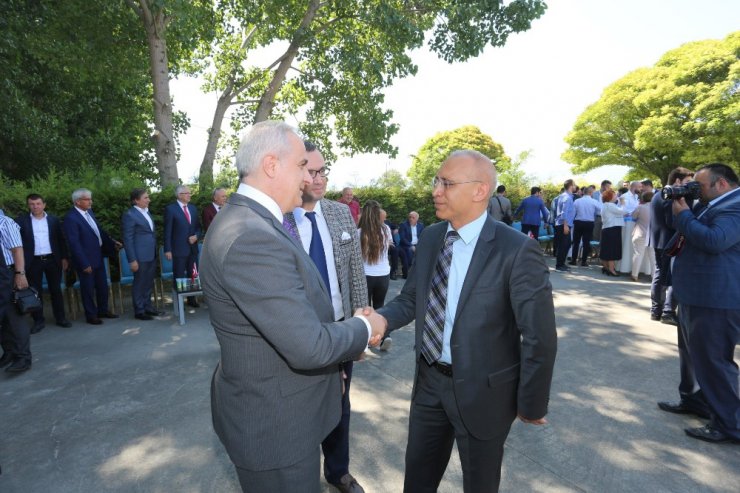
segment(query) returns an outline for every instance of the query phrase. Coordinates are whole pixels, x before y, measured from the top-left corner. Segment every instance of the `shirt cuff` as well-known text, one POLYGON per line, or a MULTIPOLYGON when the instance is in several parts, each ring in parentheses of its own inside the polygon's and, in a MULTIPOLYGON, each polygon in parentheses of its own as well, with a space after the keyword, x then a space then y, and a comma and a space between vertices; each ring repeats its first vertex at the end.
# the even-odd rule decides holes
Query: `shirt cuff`
POLYGON ((355 317, 360 319, 365 323, 368 333, 368 343, 369 343, 372 333, 372 328, 370 323, 366 317, 362 315, 355 315, 355 317))

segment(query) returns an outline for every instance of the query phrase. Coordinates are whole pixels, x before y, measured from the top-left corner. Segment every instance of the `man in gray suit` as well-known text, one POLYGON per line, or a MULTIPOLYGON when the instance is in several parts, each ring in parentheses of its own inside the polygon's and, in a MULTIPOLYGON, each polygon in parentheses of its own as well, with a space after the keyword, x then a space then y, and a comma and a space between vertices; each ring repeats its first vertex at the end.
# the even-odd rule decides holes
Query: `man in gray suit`
POLYGON ((377 312, 388 320, 389 329, 394 330, 416 319, 416 372, 410 412, 404 492, 435 492, 448 464, 454 440, 460 453, 463 472, 463 488, 466 493, 498 491, 504 443, 512 423, 517 416, 526 423, 544 424, 557 345, 552 294, 548 270, 537 242, 493 219, 485 210, 496 180, 495 168, 489 159, 477 151, 454 151, 443 164, 434 180, 433 198, 437 216, 441 222, 427 228, 419 240, 415 264, 399 296, 377 312))
MULTIPOLYGON (((338 321, 352 316, 353 311, 368 305, 367 283, 364 272, 359 236, 348 205, 325 199, 328 171, 323 156, 313 143, 305 141, 308 162, 307 169, 313 180, 303 191, 302 205, 285 216, 296 233, 308 255, 318 240, 322 245, 334 312, 334 320, 338 321), (318 230, 319 238, 312 237, 314 229, 318 230)), ((342 415, 339 425, 321 442, 324 454, 324 478, 343 493, 363 493, 363 489, 349 471, 349 436, 350 406, 349 395, 353 364, 351 360, 341 364, 345 377, 344 381, 345 387, 342 399, 342 415)))
POLYGON ((161 316, 165 313, 155 309, 151 302, 151 298, 156 270, 156 236, 154 223, 148 209, 150 199, 147 190, 143 188, 134 188, 130 195, 132 207, 125 212, 122 217, 122 237, 127 259, 134 278, 132 288, 132 302, 136 319, 143 320, 152 320, 154 316, 161 316))
POLYGON ((319 444, 338 424, 341 412, 342 378, 339 363, 362 354, 369 341, 376 346, 385 328, 384 320, 376 315, 358 316, 337 323, 329 292, 318 269, 299 243, 283 228, 283 215, 302 203, 302 190, 311 182, 303 142, 293 129, 283 122, 267 121, 255 125, 242 140, 236 158, 240 184, 209 229, 202 253, 200 274, 211 320, 221 348, 221 359, 213 375, 211 395, 214 428, 235 465, 243 491, 258 492, 274 491, 319 493, 319 444))

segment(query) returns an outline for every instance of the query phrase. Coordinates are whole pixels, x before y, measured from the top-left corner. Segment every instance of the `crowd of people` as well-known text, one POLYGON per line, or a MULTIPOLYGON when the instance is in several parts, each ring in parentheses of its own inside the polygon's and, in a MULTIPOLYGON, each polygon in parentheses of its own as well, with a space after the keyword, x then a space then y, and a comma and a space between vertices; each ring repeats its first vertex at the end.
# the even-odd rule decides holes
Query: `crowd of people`
MULTIPOLYGON (((473 150, 451 152, 435 175, 431 195, 439 222, 425 227, 414 210, 396 226, 376 200, 359 201, 347 187, 338 202, 326 199, 329 170, 319 149, 283 122, 265 122, 255 125, 242 139, 236 158, 239 186, 229 198, 221 187, 213 191, 212 202, 199 213, 187 185, 175 188, 176 199, 164 209, 164 257, 173 263, 174 278, 199 276, 222 354, 213 376, 211 397, 214 428, 234 464, 243 491, 319 492, 320 454, 326 481, 343 493, 365 491, 350 471, 349 447, 353 361, 362 358, 367 346, 389 350, 392 331, 415 322, 415 369, 406 452, 404 491, 436 491, 457 441, 465 491, 498 491, 504 445, 514 419, 537 426, 545 423, 557 344, 552 289, 538 237, 544 224, 554 227, 553 252, 556 272, 587 265, 595 238, 604 276, 618 276, 615 263, 622 259, 625 234, 632 244, 631 278, 636 282, 645 256, 653 267, 651 319, 677 326, 681 381, 678 402, 658 402, 660 410, 710 419, 706 427, 686 429, 687 435, 710 442, 740 442, 738 372, 732 357, 740 334, 740 314, 735 305, 740 296, 740 197, 737 174, 724 164, 707 165, 696 172, 676 167, 667 179, 675 194, 666 200, 648 181, 627 183, 617 192, 609 181, 580 188, 570 179, 548 207, 538 186, 514 209, 490 159, 473 150), (405 282, 399 296, 386 303, 389 281, 397 278, 399 268, 405 282), (520 232, 510 226, 521 216, 520 232), (680 188, 693 180, 695 188, 680 188)), ((2 364, 12 373, 31 368, 30 334, 44 329, 43 311, 26 320, 11 308, 12 289, 41 288, 43 276, 48 282, 56 324, 69 327, 59 286, 63 270, 76 270, 87 324, 97 325, 118 316, 109 309, 107 275, 102 258, 123 248, 134 278, 131 294, 135 319, 150 320, 163 314, 151 304, 157 254, 157 237, 146 188, 131 191, 131 207, 122 216, 122 242, 112 239, 92 213, 92 191, 81 188, 72 193, 73 206, 62 220, 46 212, 43 196, 27 195, 28 212, 14 220, 0 214, 0 317, 2 321, 2 364)))

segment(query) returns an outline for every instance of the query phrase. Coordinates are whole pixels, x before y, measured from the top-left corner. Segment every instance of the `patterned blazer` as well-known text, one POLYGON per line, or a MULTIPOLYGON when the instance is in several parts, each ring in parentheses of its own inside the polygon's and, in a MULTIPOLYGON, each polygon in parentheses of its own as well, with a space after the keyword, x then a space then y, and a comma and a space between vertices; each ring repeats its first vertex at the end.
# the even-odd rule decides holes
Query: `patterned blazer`
MULTIPOLYGON (((368 305, 367 283, 364 271, 359 235, 348 205, 326 199, 320 199, 322 213, 326 220, 332 241, 336 271, 340 289, 345 319, 352 317, 355 310, 368 305)), ((291 224, 295 232, 299 234, 293 213, 287 213, 286 218, 291 224)))

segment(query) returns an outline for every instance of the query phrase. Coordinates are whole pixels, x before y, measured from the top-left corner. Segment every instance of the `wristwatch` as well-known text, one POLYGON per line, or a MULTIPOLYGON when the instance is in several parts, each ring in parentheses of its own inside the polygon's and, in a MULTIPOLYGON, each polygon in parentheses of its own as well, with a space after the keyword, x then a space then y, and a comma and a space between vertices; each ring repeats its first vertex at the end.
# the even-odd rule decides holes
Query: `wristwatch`
POLYGON ((15 275, 25 275, 25 271, 15 271, 15 275))

